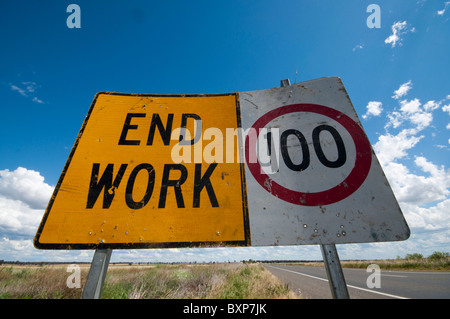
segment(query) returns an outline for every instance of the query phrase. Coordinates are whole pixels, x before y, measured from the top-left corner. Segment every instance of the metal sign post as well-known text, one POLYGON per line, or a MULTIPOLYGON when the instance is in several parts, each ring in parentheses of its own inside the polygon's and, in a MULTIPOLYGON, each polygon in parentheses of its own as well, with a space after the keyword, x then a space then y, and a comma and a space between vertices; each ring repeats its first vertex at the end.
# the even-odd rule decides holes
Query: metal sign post
POLYGON ((112 252, 112 250, 96 250, 92 261, 88 276, 82 295, 82 299, 98 299, 100 298, 107 271, 112 252))
POLYGON ((335 244, 328 244, 326 245, 320 245, 323 257, 328 279, 333 299, 349 299, 349 296, 345 280, 341 266, 337 251, 335 244))

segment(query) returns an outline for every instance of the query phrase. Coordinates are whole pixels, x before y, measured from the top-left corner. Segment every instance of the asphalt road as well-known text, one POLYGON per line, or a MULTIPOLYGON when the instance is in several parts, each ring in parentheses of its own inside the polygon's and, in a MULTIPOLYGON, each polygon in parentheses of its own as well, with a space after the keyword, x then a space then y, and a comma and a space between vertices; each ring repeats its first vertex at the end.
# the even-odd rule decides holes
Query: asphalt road
MULTIPOLYGON (((372 273, 362 269, 343 268, 344 275, 347 285, 349 294, 351 299, 450 299, 450 272, 414 271, 387 271, 381 269, 379 281, 381 288, 368 288, 366 281, 372 273)), ((303 298, 312 299, 331 299, 332 296, 325 269, 324 267, 300 266, 269 264, 263 264, 266 268, 283 282, 288 284, 291 290, 301 294, 303 298)))

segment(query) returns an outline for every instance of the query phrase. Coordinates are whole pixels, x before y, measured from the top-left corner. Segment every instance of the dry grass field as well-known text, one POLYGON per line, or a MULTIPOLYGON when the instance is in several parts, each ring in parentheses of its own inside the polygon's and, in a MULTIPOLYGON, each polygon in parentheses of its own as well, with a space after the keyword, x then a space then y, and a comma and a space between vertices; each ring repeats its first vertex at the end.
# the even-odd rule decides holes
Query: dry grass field
MULTIPOLYGON (((450 271, 450 257, 448 253, 436 252, 426 258, 419 254, 407 254, 404 258, 376 260, 345 261, 341 261, 342 268, 355 268, 366 269, 371 264, 377 264, 383 270, 406 270, 439 271, 450 271)), ((317 266, 324 267, 323 262, 306 262, 300 264, 310 266, 317 266)))
MULTIPOLYGON (((110 264, 107 274, 102 295, 102 299, 296 299, 301 297, 292 292, 289 288, 275 277, 259 263, 218 263, 214 264, 110 264)), ((67 265, 61 264, 48 265, 10 264, 0 264, 0 299, 80 299, 89 270, 90 264, 80 264, 80 288, 68 288, 67 279, 72 273, 68 271, 67 265)), ((448 253, 436 252, 425 258, 419 254, 410 254, 405 257, 390 260, 356 261, 341 261, 342 267, 357 268, 366 268, 371 264, 378 264, 382 270, 417 270, 450 271, 450 257, 448 253)), ((297 264, 323 267, 323 263, 317 262, 294 262, 297 264)))
MULTIPOLYGON (((102 299, 290 299, 299 298, 284 284, 266 270, 259 264, 225 263, 221 264, 132 265, 110 265, 107 274, 102 294, 102 299)), ((0 299, 80 299, 89 269, 89 265, 80 265, 81 271, 81 288, 68 288, 66 283, 68 277, 71 273, 67 271, 67 265, 45 265, 41 266, 4 264, 0 266, 0 299)))

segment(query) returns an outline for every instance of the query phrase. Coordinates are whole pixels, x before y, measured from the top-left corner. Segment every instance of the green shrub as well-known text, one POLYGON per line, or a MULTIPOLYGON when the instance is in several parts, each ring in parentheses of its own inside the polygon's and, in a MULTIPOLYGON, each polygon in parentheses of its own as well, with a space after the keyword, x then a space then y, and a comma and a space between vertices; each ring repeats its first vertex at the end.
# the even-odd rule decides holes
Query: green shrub
POLYGON ((407 254, 405 258, 406 259, 415 260, 419 260, 423 259, 423 255, 419 253, 414 253, 412 254, 407 254))
POLYGON ((442 252, 434 251, 436 252, 432 252, 434 253, 428 257, 429 259, 434 260, 438 260, 446 258, 450 256, 450 254, 446 252, 442 252))

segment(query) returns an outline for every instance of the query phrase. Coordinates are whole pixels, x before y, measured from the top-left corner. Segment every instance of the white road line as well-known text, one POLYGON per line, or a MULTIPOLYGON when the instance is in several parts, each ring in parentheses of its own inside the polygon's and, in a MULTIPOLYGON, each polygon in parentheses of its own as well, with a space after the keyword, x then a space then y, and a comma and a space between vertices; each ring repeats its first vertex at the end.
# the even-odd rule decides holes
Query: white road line
MULTIPOLYGON (((347 287, 356 289, 372 293, 394 298, 401 299, 408 299, 410 298, 394 295, 385 293, 368 289, 358 287, 350 285, 347 285, 347 287)), ((277 269, 282 270, 289 272, 294 273, 312 278, 328 282, 328 281, 329 280, 318 277, 306 274, 299 272, 281 268, 273 266, 269 266, 277 269)))
MULTIPOLYGON (((448 271, 435 272, 429 271, 391 271, 385 270, 384 272, 388 272, 403 273, 413 276, 414 275, 450 275, 450 272, 448 271)), ((383 270, 381 271, 383 272, 383 270)))
MULTIPOLYGON (((382 275, 380 276, 397 277, 402 278, 406 278, 409 276, 399 275, 393 275, 385 274, 385 272, 387 272, 382 270, 380 274, 382 275)), ((356 268, 345 268, 345 271, 351 271, 362 272, 366 270, 360 268, 358 268, 360 269, 356 268)))
POLYGON ((270 265, 271 266, 267 266, 270 267, 275 268, 281 270, 298 274, 312 278, 320 280, 327 282, 329 281, 326 279, 325 279, 318 277, 302 273, 299 272, 286 269, 277 267, 270 265))

